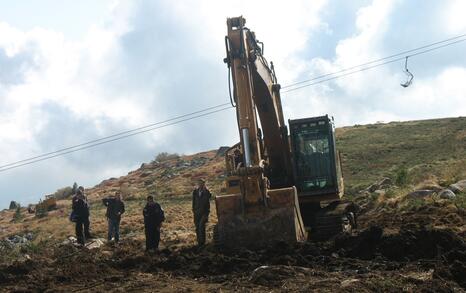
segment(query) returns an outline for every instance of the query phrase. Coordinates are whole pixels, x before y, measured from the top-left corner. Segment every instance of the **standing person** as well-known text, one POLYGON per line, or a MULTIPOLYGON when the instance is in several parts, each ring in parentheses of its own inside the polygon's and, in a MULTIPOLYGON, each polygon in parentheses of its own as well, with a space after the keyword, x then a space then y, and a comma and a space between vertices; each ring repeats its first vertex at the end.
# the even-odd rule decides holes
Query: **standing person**
POLYGON ((72 197, 72 221, 75 222, 75 229, 77 241, 79 245, 84 245, 85 241, 84 228, 84 224, 88 215, 88 209, 84 197, 82 193, 78 193, 72 197))
POLYGON ((158 203, 154 201, 154 197, 150 194, 147 198, 147 202, 145 207, 143 211, 145 232, 146 240, 146 251, 157 250, 159 245, 160 237, 160 230, 162 222, 165 220, 164 211, 158 203))
POLYGON ((125 211, 125 206, 121 198, 120 191, 116 191, 114 197, 107 197, 102 200, 103 204, 107 207, 106 215, 108 222, 108 241, 112 241, 113 236, 117 244, 119 241, 119 228, 120 224, 121 216, 125 211))
POLYGON ((78 189, 77 194, 80 194, 83 199, 84 202, 86 207, 86 215, 84 219, 83 218, 84 231, 84 235, 86 239, 91 239, 92 237, 90 233, 90 207, 87 196, 85 195, 83 186, 79 186, 78 189))
POLYGON ((205 245, 206 239, 206 223, 207 223, 210 211, 210 203, 211 193, 206 187, 204 179, 199 179, 198 183, 198 187, 193 191, 192 196, 192 209, 194 218, 194 222, 196 229, 197 242, 199 247, 205 245))

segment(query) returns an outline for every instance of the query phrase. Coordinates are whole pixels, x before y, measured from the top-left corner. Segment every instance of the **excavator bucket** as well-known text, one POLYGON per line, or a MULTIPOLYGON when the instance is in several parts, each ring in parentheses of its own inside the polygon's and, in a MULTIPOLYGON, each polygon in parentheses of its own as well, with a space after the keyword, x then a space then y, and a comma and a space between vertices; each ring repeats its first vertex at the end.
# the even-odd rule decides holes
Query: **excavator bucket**
POLYGON ((307 240, 307 236, 300 213, 296 189, 295 187, 285 188, 272 190, 268 190, 267 195, 267 203, 255 206, 245 205, 241 193, 235 194, 219 196, 216 197, 216 204, 218 223, 214 231, 214 240, 217 245, 229 248, 246 247, 250 248, 267 246, 275 242, 285 242, 291 244, 307 240))

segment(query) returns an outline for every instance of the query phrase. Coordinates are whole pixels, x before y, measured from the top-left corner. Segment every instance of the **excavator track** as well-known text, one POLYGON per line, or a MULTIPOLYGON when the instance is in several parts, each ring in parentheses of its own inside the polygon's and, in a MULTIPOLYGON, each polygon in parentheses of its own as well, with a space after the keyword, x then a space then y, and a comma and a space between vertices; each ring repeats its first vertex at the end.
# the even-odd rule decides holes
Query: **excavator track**
POLYGON ((331 203, 316 213, 314 222, 310 236, 311 240, 318 241, 324 241, 343 233, 351 234, 353 230, 357 228, 356 217, 357 207, 351 202, 343 202, 337 201, 331 203))

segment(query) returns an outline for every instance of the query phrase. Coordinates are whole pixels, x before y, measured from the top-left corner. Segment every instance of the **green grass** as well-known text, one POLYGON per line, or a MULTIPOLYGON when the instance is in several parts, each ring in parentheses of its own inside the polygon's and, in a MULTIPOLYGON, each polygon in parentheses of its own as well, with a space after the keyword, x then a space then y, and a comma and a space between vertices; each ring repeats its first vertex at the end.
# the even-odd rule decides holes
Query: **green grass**
POLYGON ((463 193, 457 194, 457 195, 453 201, 453 203, 457 208, 461 208, 466 210, 466 194, 464 191, 463 193))
POLYGON ((466 179, 466 125, 466 117, 404 122, 394 122, 383 124, 347 127, 337 129, 337 147, 342 155, 342 162, 347 194, 351 194, 370 185, 383 177, 390 177, 401 185, 419 183, 431 176, 435 176, 446 185, 461 179, 466 179))

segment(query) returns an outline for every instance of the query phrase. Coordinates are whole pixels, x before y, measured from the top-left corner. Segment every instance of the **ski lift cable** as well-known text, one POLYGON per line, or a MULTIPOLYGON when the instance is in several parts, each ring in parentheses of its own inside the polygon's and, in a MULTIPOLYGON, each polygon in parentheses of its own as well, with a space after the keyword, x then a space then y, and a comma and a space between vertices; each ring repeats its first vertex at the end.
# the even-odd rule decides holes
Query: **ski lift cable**
MULTIPOLYGON (((364 71, 392 63, 402 60, 406 58, 406 56, 402 57, 375 64, 374 65, 365 67, 345 73, 333 76, 330 74, 326 74, 325 76, 332 76, 325 79, 306 84, 296 87, 282 91, 282 93, 285 93, 294 91, 311 86, 336 79, 364 71)), ((407 56, 410 57, 417 56, 423 54, 440 49, 446 47, 462 42, 466 41, 466 38, 455 41, 435 47, 414 53, 407 56)))
MULTIPOLYGON (((145 129, 157 125, 162 124, 193 115, 231 104, 225 103, 219 105, 207 108, 194 112, 179 116, 163 121, 151 124, 105 137, 93 140, 73 146, 68 147, 29 158, 6 164, 0 166, 0 172, 41 161, 66 154, 85 149, 145 132, 193 119, 231 108, 232 107, 225 108, 178 121, 150 129, 145 129)), ((434 43, 379 59, 375 60, 351 67, 335 72, 322 75, 309 80, 284 86, 283 88, 287 88, 310 81, 320 79, 331 75, 331 77, 297 87, 282 91, 284 93, 294 91, 299 89, 329 81, 384 65, 405 59, 405 58, 427 53, 445 47, 465 41, 466 38, 458 40, 457 39, 466 36, 465 34, 459 36, 434 43), (409 52, 416 52, 414 54, 380 63, 378 62, 402 55, 409 52), (343 74, 337 75, 336 74, 367 65, 377 63, 377 64, 348 72, 343 74), (431 48, 430 47, 453 40, 457 40, 452 42, 431 48), (429 48, 423 51, 418 51, 423 48, 429 48)))
POLYGON ((289 84, 281 87, 283 89, 288 88, 308 82, 320 79, 329 76, 333 75, 354 69, 364 66, 379 62, 396 57, 400 56, 405 55, 409 53, 417 51, 437 45, 455 40, 461 38, 466 37, 466 33, 455 37, 450 38, 436 42, 412 49, 404 51, 388 56, 357 65, 342 69, 338 71, 317 76, 310 79, 305 80, 289 84))

